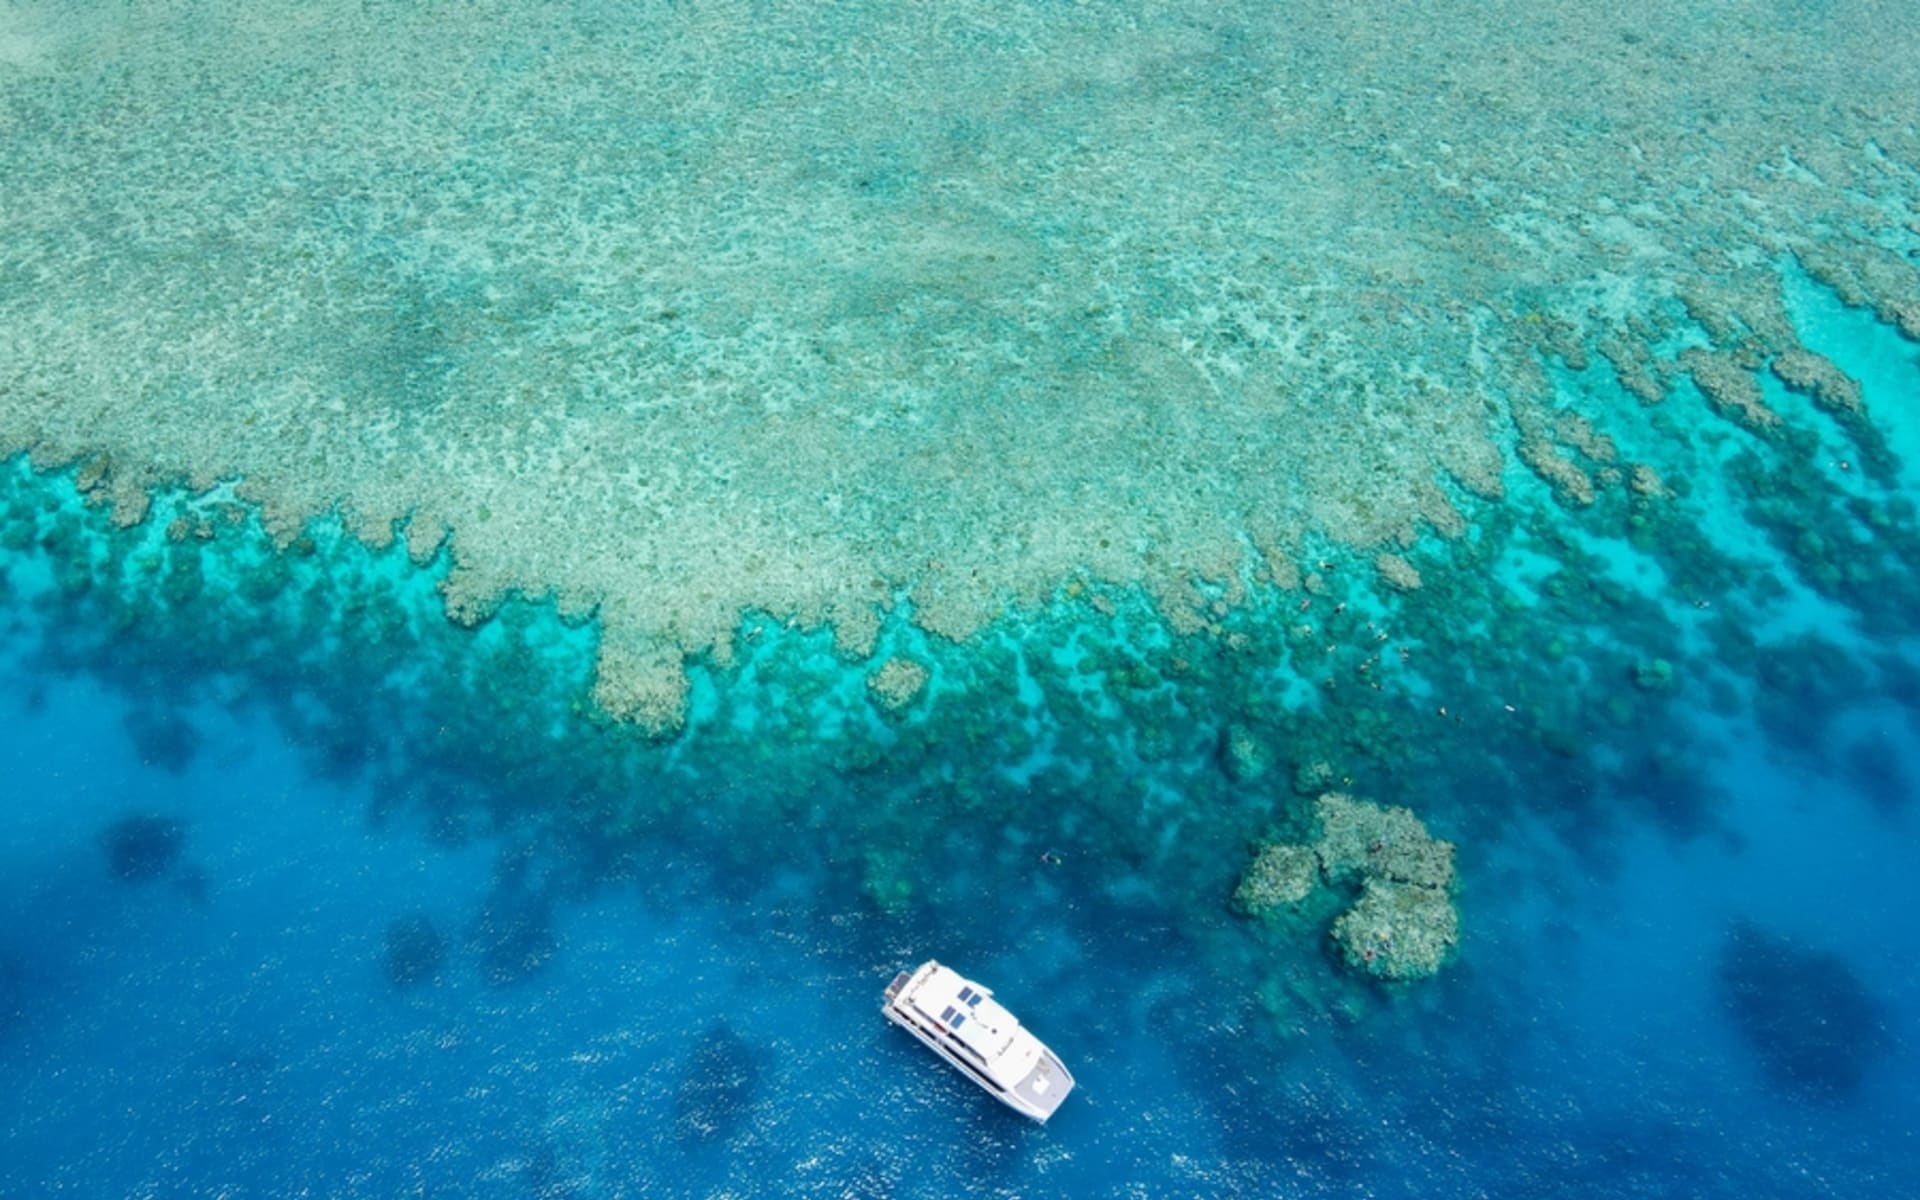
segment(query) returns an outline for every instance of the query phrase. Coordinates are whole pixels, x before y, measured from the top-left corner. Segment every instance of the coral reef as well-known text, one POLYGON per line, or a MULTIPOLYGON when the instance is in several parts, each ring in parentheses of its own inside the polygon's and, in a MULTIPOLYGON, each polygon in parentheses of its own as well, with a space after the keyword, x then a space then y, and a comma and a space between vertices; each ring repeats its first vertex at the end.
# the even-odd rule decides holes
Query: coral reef
POLYGON ((1879 320, 1897 329, 1908 340, 1920 342, 1920 271, 1869 241, 1798 247, 1796 253, 1804 270, 1834 289, 1849 306, 1872 309, 1879 320))
POLYGON ((1867 411, 1862 386, 1826 357, 1803 349, 1790 349, 1776 356, 1771 363, 1772 372, 1789 390, 1808 397, 1843 428, 1859 448, 1863 463, 1870 473, 1889 486, 1897 486, 1900 480, 1896 457, 1887 443, 1885 434, 1873 424, 1867 411))
POLYGON ((1374 561, 1375 569, 1383 583, 1396 591, 1417 591, 1422 585, 1422 578, 1415 566, 1400 554, 1384 553, 1377 556, 1374 561))
POLYGON ((1233 903, 1239 911, 1256 918, 1267 917, 1306 899, 1319 884, 1318 861, 1312 847, 1283 843, 1268 843, 1258 847, 1252 861, 1243 873, 1233 897, 1233 903))
POLYGON ((1758 381, 1752 372, 1727 355, 1695 348, 1682 352, 1680 359, 1696 386, 1715 412, 1755 433, 1765 436, 1776 433, 1782 425, 1781 417, 1766 405, 1758 381))
POLYGON ((1365 882, 1359 902, 1335 920, 1331 934, 1348 964, 1383 980, 1402 981, 1428 977, 1438 972, 1458 944, 1458 917, 1453 904, 1443 889, 1372 877, 1365 882))
POLYGON ((867 687, 878 704, 887 712, 898 713, 905 711, 920 697, 930 678, 930 673, 924 665, 912 659, 900 656, 890 658, 867 678, 867 687))
POLYGON ((1377 805, 1340 792, 1322 795, 1313 805, 1319 833, 1313 844, 1324 876, 1333 883, 1377 877, 1444 891, 1453 881, 1453 844, 1431 837, 1417 816, 1405 807, 1377 805))
POLYGON ((1467 520, 1459 508, 1445 492, 1430 481, 1423 481, 1415 488, 1415 499, 1419 513, 1439 536, 1449 541, 1465 536, 1469 528, 1467 520))
POLYGON ((1581 468, 1563 455, 1549 442, 1542 438, 1531 437, 1523 440, 1518 449, 1520 459, 1552 488, 1556 497, 1570 506, 1583 507, 1592 505, 1597 498, 1593 481, 1581 468))
POLYGON ((678 731, 684 720, 690 685, 679 653, 671 644, 629 636, 610 630, 604 632, 597 660, 593 698, 602 711, 617 720, 631 722, 652 736, 666 736, 678 731))
MULTIPOLYGON (((1889 646, 1913 634, 1912 500, 1860 476, 1807 469, 1844 406, 1781 402, 1779 437, 1751 438, 1710 414, 1673 364, 1675 349, 1708 335, 1750 377, 1784 360, 1792 379, 1819 388, 1761 303, 1696 303, 1697 321, 1653 298, 1614 331, 1642 347, 1649 377, 1679 393, 1660 407, 1641 407, 1614 392, 1597 357, 1585 376, 1492 378, 1452 410, 1505 435, 1506 407, 1532 407, 1511 422, 1591 483, 1592 504, 1563 509, 1493 445, 1450 458, 1405 494, 1370 500, 1363 488, 1325 498, 1324 519, 1386 540, 1355 549, 1268 505, 1257 470, 1281 471, 1292 461, 1267 443, 1217 461, 1194 449, 1193 486, 1137 527, 1114 482, 1129 477, 1107 461, 1072 495, 1117 516, 1113 528, 1048 523, 1043 463, 1019 503, 977 523, 930 496, 923 520, 856 487, 839 499, 850 518, 789 559, 765 558, 761 526, 737 537, 711 513, 756 508, 722 489, 689 504, 710 504, 711 529, 684 519, 685 546, 618 505, 598 513, 604 529, 529 519, 529 502, 598 501, 587 457, 579 475, 536 495, 523 479, 504 484, 513 501, 422 508, 379 552, 379 511, 308 523, 300 506, 277 507, 271 480, 243 493, 205 474, 209 494, 162 491, 146 526, 122 527, 103 497, 137 460, 118 452, 82 494, 70 437, 38 444, 0 477, 0 538, 33 565, 8 584, 47 612, 72 614, 55 646, 134 691, 188 660, 231 671, 237 649, 276 666, 237 683, 333 769, 390 777, 368 746, 405 740, 407 754, 463 778, 545 779, 565 759, 566 786, 525 787, 492 803, 522 816, 610 831, 685 830, 723 840, 768 825, 866 886, 876 923, 913 921, 946 898, 913 866, 953 852, 924 833, 983 827, 976 860, 1044 876, 1032 851, 1057 844, 1070 852, 1065 878, 1096 859, 1137 865, 1160 901, 1205 908, 1179 927, 1216 923, 1239 855, 1257 837, 1311 845, 1310 805, 1294 806, 1279 825, 1251 776, 1272 746, 1286 768, 1272 779, 1304 796, 1420 783, 1423 815, 1452 829, 1534 806, 1583 831, 1650 816, 1678 834, 1716 822, 1716 789, 1662 719, 1679 678, 1726 714, 1754 713, 1810 755, 1825 723, 1817 716, 1876 686, 1920 694, 1911 671, 1871 649, 1768 634, 1788 587, 1846 607, 1889 646), (882 702, 808 620, 835 618, 812 586, 822 573, 851 598, 908 596, 936 577, 947 596, 941 628, 965 631, 981 613, 1007 614, 964 645, 889 628, 885 646, 911 646, 914 659, 938 674, 938 722, 872 720, 882 702), (1186 557, 1220 519, 1249 526, 1241 562, 1215 555, 1197 580, 1186 557), (663 733, 694 712, 687 735, 671 745, 599 727, 594 716, 645 713, 663 733), (1382 548, 1420 562, 1416 593, 1387 587, 1370 565, 1382 548), (1046 555, 1072 562, 1081 599, 1049 606, 1046 555), (799 597, 774 613, 728 623, 744 594, 799 597), (357 704, 315 710, 302 697, 354 680, 357 704), (942 538, 994 540, 996 563, 949 554, 942 538), (472 618, 472 629, 441 620, 432 583, 445 578, 444 609, 472 618), (512 592, 532 579, 576 579, 581 586, 512 592), (1164 901, 1179 879, 1204 879, 1189 900, 1164 901), (611 645, 594 704, 594 647, 611 645), (488 545, 496 536, 528 548, 526 562, 488 545), (709 628, 723 628, 711 655, 693 655, 709 628), (608 625, 580 627, 611 594, 608 625), (1485 787, 1491 759, 1511 786, 1485 787), (737 773, 770 786, 716 786, 737 773)), ((1260 925, 1219 923, 1269 949, 1360 907, 1372 885, 1407 883, 1358 864, 1260 925)), ((1325 447, 1421 434, 1397 426, 1396 395, 1356 384, 1325 447)), ((1357 1014, 1375 991, 1364 952, 1350 970, 1327 970, 1328 1009, 1357 1014)), ((994 462, 978 475, 935 454, 915 467, 920 487, 952 468, 955 507, 988 496, 994 462)), ((494 818, 476 799, 392 801, 429 809, 449 840, 494 818)), ((636 452, 631 471, 656 481, 664 460, 737 470, 724 444, 712 451, 636 452)), ((1834 348, 1879 404, 1883 381, 1834 348)), ((1574 337, 1558 326, 1546 354, 1572 362, 1574 337)), ((1350 962, 1340 937, 1293 939, 1350 962)), ((1393 915, 1384 890, 1353 928, 1393 915)), ((1371 485, 1391 494, 1405 465, 1396 459, 1371 485)), ((1275 977, 1311 974, 1295 959, 1266 960, 1275 977)))
POLYGON ((1614 462, 1618 453, 1616 444, 1612 438, 1598 432, 1586 418, 1576 413, 1560 414, 1555 430, 1556 438, 1596 464, 1609 464, 1614 462))
POLYGON ((1789 389, 1810 397, 1823 409, 1844 420, 1857 420, 1865 414, 1860 385, 1823 356, 1804 350, 1792 350, 1777 356, 1771 363, 1771 371, 1789 389))
POLYGON ((1633 680, 1636 687, 1644 691, 1661 692, 1671 690, 1675 683, 1673 666, 1668 660, 1660 658, 1641 659, 1634 665, 1633 680))
POLYGON ((1658 472, 1653 467, 1643 464, 1637 464, 1632 469, 1628 477, 1628 488, 1637 496, 1649 499, 1667 498, 1671 495, 1658 472))
POLYGON ((1294 792, 1304 796, 1316 796, 1336 783, 1336 773, 1331 762, 1325 759, 1315 758, 1297 763, 1293 774, 1292 785, 1294 792))
POLYGON ((1644 342, 1628 334, 1618 333, 1600 338, 1596 347, 1613 369, 1617 382, 1623 390, 1644 404, 1658 404, 1666 398, 1666 388, 1651 353, 1644 342))
MULTIPOLYGON (((10 138, 0 277, 31 282, 0 294, 0 449, 63 468, 114 529, 136 529, 166 481, 255 503, 272 542, 290 550, 323 517, 377 548, 401 538, 415 563, 443 554, 445 615, 481 625, 512 596, 544 597, 602 624, 600 711, 664 736, 688 717, 688 663, 725 665, 743 611, 834 630, 843 651, 864 656, 899 596, 926 631, 962 639, 1074 578, 1145 592, 1178 637, 1221 629, 1253 561, 1290 589, 1300 546, 1332 543, 1365 560, 1406 550, 1422 525, 1459 540, 1458 500, 1504 498, 1509 444, 1569 507, 1606 509, 1615 444, 1662 463, 1703 443, 1662 398, 1684 372, 1728 419, 1768 435, 1779 428, 1752 376, 1765 368, 1842 414, 1849 394, 1786 340, 1776 274, 1785 259, 1904 336, 1920 338, 1920 284, 1901 244, 1920 140, 1906 114, 1920 85, 1920 17, 1895 5, 1868 22, 1792 5, 1762 22, 1736 3, 1691 22, 1648 2, 1578 14, 1510 0, 1284 10, 1234 4, 1195 21, 1151 5, 1039 6, 996 18, 1021 54, 979 54, 969 22, 918 22, 895 5, 788 13, 777 37, 739 39, 727 8, 603 32, 556 9, 434 5, 313 20, 212 0, 191 29, 117 9, 65 36, 57 62, 0 75, 10 138), (675 115, 659 129, 577 119, 578 96, 616 93, 675 115), (1614 415, 1592 385, 1606 374, 1647 407, 1614 415), (843 33, 855 19, 893 50, 877 65, 843 33), (765 92, 687 86, 687 78, 790 80, 765 92), (1190 89, 1214 67, 1243 81, 1196 105, 1190 89), (350 74, 355 88, 302 92, 285 79, 350 74), (147 90, 135 105, 111 81, 133 78, 147 90), (1328 75, 1297 88, 1301 61, 1328 75)), ((210 525, 169 511, 175 546, 203 540, 210 525)))
POLYGON ((906 911, 914 896, 915 862, 911 856, 897 847, 877 847, 866 850, 861 857, 861 892, 882 912, 898 915, 906 911))
POLYGON ((1239 783, 1253 783, 1266 776, 1274 765, 1277 756, 1272 746, 1256 732, 1244 724, 1236 722, 1229 725, 1222 732, 1219 747, 1219 760, 1228 777, 1239 783))
POLYGON ((1451 898, 1454 845, 1431 837, 1420 820, 1407 808, 1374 804, 1343 793, 1327 793, 1314 802, 1316 833, 1307 844, 1268 842, 1258 846, 1234 893, 1233 907, 1251 917, 1269 921, 1299 910, 1322 885, 1347 895, 1357 886, 1358 898, 1333 921, 1329 936, 1349 966, 1381 980, 1398 982, 1427 977, 1439 972, 1459 943, 1458 916, 1451 898))

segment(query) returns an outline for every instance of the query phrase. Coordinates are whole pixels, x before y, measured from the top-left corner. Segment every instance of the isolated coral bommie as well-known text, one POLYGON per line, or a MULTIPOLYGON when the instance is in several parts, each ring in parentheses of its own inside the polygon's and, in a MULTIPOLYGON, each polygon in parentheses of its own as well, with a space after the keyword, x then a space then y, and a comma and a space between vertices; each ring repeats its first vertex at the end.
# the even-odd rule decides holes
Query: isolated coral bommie
POLYGON ((1435 975, 1453 954, 1459 942, 1459 917, 1452 901, 1454 845, 1432 837, 1418 818, 1405 807, 1377 805, 1342 793, 1327 793, 1313 803, 1315 834, 1306 844, 1266 843, 1258 846, 1237 887, 1234 906, 1250 917, 1268 920, 1285 919, 1291 911, 1310 915, 1309 897, 1326 887, 1353 901, 1333 922, 1329 933, 1347 965, 1383 980, 1402 981, 1435 975))

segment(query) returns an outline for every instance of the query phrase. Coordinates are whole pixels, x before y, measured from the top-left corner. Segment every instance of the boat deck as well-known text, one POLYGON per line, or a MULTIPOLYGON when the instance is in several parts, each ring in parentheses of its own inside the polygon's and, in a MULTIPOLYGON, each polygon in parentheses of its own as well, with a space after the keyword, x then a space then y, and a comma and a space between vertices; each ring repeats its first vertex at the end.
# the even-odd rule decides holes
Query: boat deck
POLYGON ((1059 1058, 992 997, 991 991, 932 960, 914 970, 898 972, 885 991, 883 1013, 1004 1103, 1034 1120, 1046 1122, 1074 1087, 1074 1079, 1059 1058))

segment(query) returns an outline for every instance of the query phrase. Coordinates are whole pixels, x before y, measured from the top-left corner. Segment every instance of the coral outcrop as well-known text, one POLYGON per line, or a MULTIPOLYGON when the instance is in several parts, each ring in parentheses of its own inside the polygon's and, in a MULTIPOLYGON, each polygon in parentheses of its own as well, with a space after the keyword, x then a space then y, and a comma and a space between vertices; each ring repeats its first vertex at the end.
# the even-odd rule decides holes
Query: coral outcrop
POLYGON ((1315 851, 1307 846, 1284 843, 1267 843, 1258 848, 1252 862, 1242 876, 1233 898, 1234 904, 1239 911, 1256 918, 1268 917, 1305 900, 1320 883, 1315 851))
POLYGON ((1397 806, 1380 806, 1339 792, 1321 796, 1313 808, 1321 831, 1314 844, 1323 874, 1332 883, 1383 878, 1444 891, 1453 881, 1453 844, 1430 837, 1423 823, 1409 809, 1397 806))
POLYGON ((1392 553, 1382 553, 1376 557, 1374 565, 1381 581, 1396 591, 1408 592, 1418 590, 1422 585, 1422 578, 1417 568, 1403 556, 1392 553))
POLYGON ((1348 963, 1379 978, 1392 981, 1425 978, 1438 972, 1458 942, 1458 917, 1446 890, 1377 878, 1368 880, 1357 903, 1333 923, 1332 936, 1348 963))
POLYGON ((1633 668, 1633 680, 1636 687, 1644 691, 1663 692, 1671 690, 1675 683, 1673 666, 1668 660, 1661 658, 1650 658, 1638 661, 1633 668))
POLYGON ((1307 843, 1270 842, 1258 846, 1234 893, 1233 907, 1252 918, 1270 920, 1313 909, 1312 897, 1321 888, 1356 898, 1332 923, 1330 935, 1344 962, 1355 969, 1388 982, 1425 978, 1440 971, 1459 942, 1459 920, 1452 898, 1454 845, 1431 836, 1421 821, 1406 807, 1378 805, 1334 791, 1320 796, 1314 804, 1315 834, 1307 843))
POLYGON ((1275 753, 1272 747, 1250 728, 1235 722, 1222 733, 1219 756, 1222 768, 1232 780, 1243 783, 1255 782, 1267 775, 1274 765, 1275 753))
POLYGON ((889 659, 867 679, 868 691, 878 705, 887 712, 896 714, 905 711, 922 695, 930 678, 930 672, 923 664, 908 658, 896 656, 889 659))
POLYGON ((1781 428, 1781 418, 1766 405, 1757 378, 1729 356, 1698 349, 1690 349, 1681 354, 1680 359, 1696 386, 1717 414, 1760 435, 1772 435, 1781 428))

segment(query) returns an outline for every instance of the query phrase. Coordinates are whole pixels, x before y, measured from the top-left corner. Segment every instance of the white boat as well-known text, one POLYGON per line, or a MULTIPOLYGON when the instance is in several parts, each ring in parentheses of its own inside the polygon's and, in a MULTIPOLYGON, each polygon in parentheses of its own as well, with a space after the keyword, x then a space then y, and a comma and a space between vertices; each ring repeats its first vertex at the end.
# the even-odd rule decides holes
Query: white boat
POLYGON ((900 972, 885 991, 883 1013, 1008 1106, 1039 1122, 1047 1121, 1074 1086, 1074 1079, 1057 1057, 993 997, 993 992, 931 959, 913 970, 900 972))

